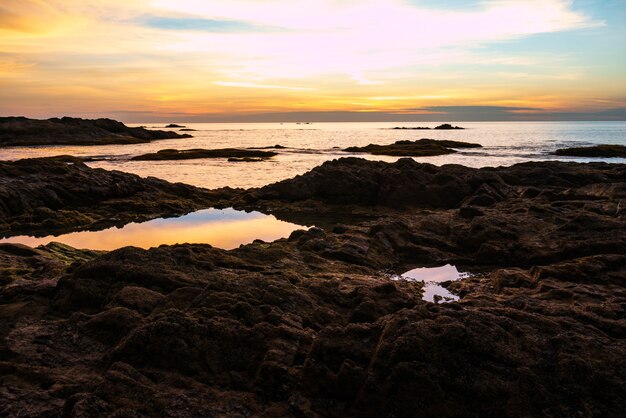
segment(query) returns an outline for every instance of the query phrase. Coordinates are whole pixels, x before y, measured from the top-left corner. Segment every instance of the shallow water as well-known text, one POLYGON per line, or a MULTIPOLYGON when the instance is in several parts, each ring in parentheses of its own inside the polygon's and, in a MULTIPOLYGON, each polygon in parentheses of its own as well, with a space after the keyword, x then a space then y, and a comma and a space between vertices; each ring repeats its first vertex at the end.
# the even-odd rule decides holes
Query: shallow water
MULTIPOLYGON (((626 144, 626 122, 474 122, 454 123, 467 128, 463 130, 392 130, 393 126, 435 126, 439 123, 317 123, 306 125, 291 123, 183 124, 195 130, 193 138, 156 141, 146 144, 72 147, 64 146, 17 147, 0 149, 0 160, 7 160, 65 154, 103 158, 107 160, 89 163, 90 166, 117 170, 210 188, 227 186, 236 187, 257 187, 302 174, 325 161, 346 156, 357 156, 373 160, 396 161, 398 157, 373 156, 365 154, 351 154, 340 150, 349 146, 362 146, 370 143, 387 144, 400 140, 414 140, 422 138, 446 139, 480 143, 484 148, 461 150, 457 153, 441 156, 415 158, 415 160, 440 165, 451 163, 475 167, 508 165, 531 160, 535 161, 558 160, 583 162, 594 161, 626 162, 623 158, 601 159, 558 157, 549 154, 557 148, 598 144, 626 144), (279 155, 263 162, 235 163, 222 159, 211 159, 172 161, 130 161, 130 157, 169 148, 185 149, 198 148, 254 147, 272 146, 276 143, 289 148, 278 150, 279 155)), ((146 124, 147 126, 162 129, 165 125, 146 124)))
POLYGON ((120 228, 114 227, 99 231, 82 231, 56 236, 39 237, 19 236, 2 239, 0 243, 20 243, 34 247, 47 244, 53 241, 69 245, 75 248, 85 248, 97 250, 111 250, 126 246, 136 246, 146 249, 164 244, 203 243, 225 249, 235 248, 242 244, 250 243, 256 239, 271 241, 289 236, 294 230, 307 228, 295 224, 277 220, 274 216, 255 212, 247 212, 230 209, 205 209, 175 218, 162 218, 140 223, 130 223, 120 228))
POLYGON ((400 275, 400 278, 407 280, 424 282, 423 295, 423 300, 430 302, 435 302, 435 296, 441 297, 438 303, 445 303, 459 300, 458 296, 453 294, 441 285, 442 282, 460 280, 468 276, 468 273, 460 273, 455 266, 448 264, 443 266, 431 268, 419 268, 413 269, 400 275))

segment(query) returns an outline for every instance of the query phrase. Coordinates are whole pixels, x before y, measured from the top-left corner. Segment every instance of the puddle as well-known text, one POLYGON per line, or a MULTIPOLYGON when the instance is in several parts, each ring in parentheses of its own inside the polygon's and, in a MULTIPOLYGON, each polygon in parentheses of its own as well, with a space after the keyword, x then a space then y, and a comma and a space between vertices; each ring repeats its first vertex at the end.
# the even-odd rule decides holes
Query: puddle
POLYGON ((1 239, 0 243, 20 243, 34 247, 47 244, 53 241, 69 245, 76 248, 84 248, 98 250, 111 250, 126 246, 134 246, 146 249, 164 244, 197 243, 204 243, 224 249, 233 249, 242 244, 252 243, 257 238, 268 242, 287 237, 296 229, 306 229, 306 227, 278 220, 273 216, 255 212, 238 211, 230 208, 221 210, 215 209, 205 209, 175 218, 161 218, 139 223, 130 223, 119 228, 114 227, 99 231, 84 231, 55 236, 40 237, 18 236, 1 239))
POLYGON ((440 267, 430 268, 417 268, 401 274, 399 277, 407 280, 424 282, 424 288, 423 301, 433 302, 442 303, 458 301, 459 297, 451 293, 447 289, 440 285, 442 282, 459 280, 469 276, 469 273, 465 273, 459 272, 455 266, 448 264, 440 267))

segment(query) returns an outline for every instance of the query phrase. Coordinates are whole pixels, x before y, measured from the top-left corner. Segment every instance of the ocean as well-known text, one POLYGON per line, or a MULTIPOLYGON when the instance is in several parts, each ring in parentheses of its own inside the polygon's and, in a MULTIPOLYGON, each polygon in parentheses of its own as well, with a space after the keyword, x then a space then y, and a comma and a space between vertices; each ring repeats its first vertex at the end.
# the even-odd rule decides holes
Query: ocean
MULTIPOLYGON (((581 162, 598 161, 626 163, 624 157, 610 159, 559 157, 550 154, 558 148, 599 144, 626 144, 626 122, 474 122, 454 123, 467 129, 459 130, 394 130, 393 127, 437 126, 438 122, 405 123, 360 123, 317 123, 307 124, 285 123, 180 123, 192 131, 193 138, 155 141, 151 143, 135 145, 11 147, 0 150, 0 160, 7 160, 68 154, 76 156, 103 158, 103 161, 91 162, 90 166, 133 173, 143 176, 153 176, 173 182, 181 182, 208 188, 228 186, 245 188, 261 186, 302 174, 325 161, 343 157, 356 156, 373 160, 394 161, 399 157, 376 156, 343 152, 342 148, 371 144, 388 144, 400 140, 416 140, 421 138, 444 139, 480 143, 484 148, 462 150, 452 155, 414 158, 420 162, 428 162, 436 165, 457 164, 473 167, 506 166, 522 162, 556 160, 581 162), (130 161, 130 157, 169 148, 184 149, 199 148, 264 147, 280 145, 288 148, 278 150, 278 155, 266 161, 241 163, 229 162, 224 159, 211 159, 172 161, 130 161)), ((128 125, 164 129, 164 124, 146 123, 128 125)))

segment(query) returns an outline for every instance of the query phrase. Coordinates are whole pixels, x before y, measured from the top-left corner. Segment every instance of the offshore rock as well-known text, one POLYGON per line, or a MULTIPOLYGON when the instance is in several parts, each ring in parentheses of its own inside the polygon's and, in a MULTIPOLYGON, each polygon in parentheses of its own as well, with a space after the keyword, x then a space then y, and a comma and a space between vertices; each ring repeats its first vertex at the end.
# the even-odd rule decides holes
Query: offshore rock
POLYGON ((598 146, 565 148, 556 150, 553 155, 565 156, 584 157, 613 158, 626 158, 626 146, 622 145, 596 145, 598 146))
POLYGON ((236 158, 240 159, 247 158, 256 158, 258 160, 262 158, 268 158, 277 155, 277 152, 256 150, 250 149, 245 149, 227 148, 225 149, 192 149, 186 150, 166 149, 153 153, 145 154, 133 157, 132 160, 143 161, 179 160, 210 158, 236 158))
POLYGON ((24 117, 0 117, 0 146, 60 145, 96 145, 145 143, 155 140, 166 139, 187 138, 192 136, 185 134, 183 135, 167 131, 150 130, 140 127, 134 128, 128 127, 122 123, 111 119, 84 119, 67 117, 44 120, 29 119, 24 117))
POLYGON ((404 156, 410 156, 414 157, 443 155, 457 152, 453 148, 477 148, 482 147, 480 144, 463 142, 459 141, 424 139, 414 141, 402 140, 389 145, 380 145, 372 144, 362 147, 350 147, 343 150, 347 152, 366 152, 375 155, 404 156))

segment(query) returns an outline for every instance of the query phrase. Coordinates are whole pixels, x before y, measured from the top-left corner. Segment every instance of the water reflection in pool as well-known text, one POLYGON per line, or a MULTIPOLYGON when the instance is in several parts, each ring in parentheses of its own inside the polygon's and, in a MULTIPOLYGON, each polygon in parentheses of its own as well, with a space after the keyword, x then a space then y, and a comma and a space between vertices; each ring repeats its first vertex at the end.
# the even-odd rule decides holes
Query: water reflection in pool
POLYGON ((99 250, 111 250, 126 246, 135 246, 147 249, 164 244, 191 243, 204 243, 226 249, 231 249, 258 239, 270 241, 289 236, 292 231, 303 228, 302 226, 277 220, 274 216, 260 213, 239 211, 230 208, 221 210, 215 209, 200 210, 177 218, 162 218, 140 223, 131 223, 119 228, 115 227, 99 231, 85 231, 41 238, 26 236, 9 237, 0 241, 25 244, 33 247, 47 244, 53 241, 60 242, 76 248, 85 248, 99 250))
POLYGON ((430 268, 417 268, 404 273, 399 277, 407 280, 424 281, 424 289, 423 300, 430 302, 445 302, 458 301, 459 297, 453 294, 439 284, 448 281, 456 281, 469 276, 469 274, 459 272, 455 266, 448 264, 440 267, 430 268))

